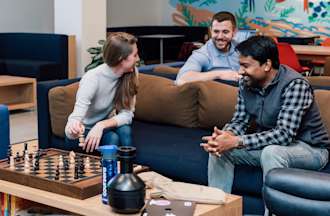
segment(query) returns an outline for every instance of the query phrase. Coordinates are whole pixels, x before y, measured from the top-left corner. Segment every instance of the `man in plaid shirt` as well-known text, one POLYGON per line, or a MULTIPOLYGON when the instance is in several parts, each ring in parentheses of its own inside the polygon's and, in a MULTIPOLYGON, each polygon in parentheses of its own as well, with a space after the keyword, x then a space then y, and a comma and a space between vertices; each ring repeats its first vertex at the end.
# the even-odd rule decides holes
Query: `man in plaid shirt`
POLYGON ((279 64, 279 60, 277 46, 271 38, 263 36, 254 36, 239 44, 236 48, 240 55, 240 68, 239 72, 242 77, 239 83, 238 103, 232 120, 221 130, 215 128, 211 136, 203 137, 204 143, 200 144, 209 153, 208 180, 210 186, 217 187, 230 194, 234 176, 234 167, 238 164, 245 164, 262 167, 264 177, 270 169, 281 167, 287 167, 317 170, 323 168, 328 162, 328 149, 330 145, 329 137, 321 119, 319 110, 316 104, 311 86, 301 75, 290 68, 279 64), (246 131, 251 120, 255 120, 257 127, 255 133, 247 134, 246 131))

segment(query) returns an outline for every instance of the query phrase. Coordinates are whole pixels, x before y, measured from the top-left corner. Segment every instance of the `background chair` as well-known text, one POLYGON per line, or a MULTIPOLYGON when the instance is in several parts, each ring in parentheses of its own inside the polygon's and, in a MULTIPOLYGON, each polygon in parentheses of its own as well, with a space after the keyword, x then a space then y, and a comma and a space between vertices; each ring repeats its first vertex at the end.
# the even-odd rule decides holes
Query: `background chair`
POLYGON ((10 144, 9 137, 9 114, 8 107, 4 105, 0 104, 0 159, 3 159, 7 157, 7 151, 10 144))
MULTIPOLYGON (((327 61, 329 61, 329 56, 328 59, 322 60, 315 60, 311 61, 311 65, 313 66, 315 72, 316 71, 317 71, 319 75, 323 75, 329 76, 329 74, 327 75, 325 73, 325 69, 327 61), (322 68, 324 68, 323 72, 322 73, 322 68), (320 70, 315 70, 318 69, 320 70)), ((330 47, 330 38, 326 38, 321 44, 321 46, 323 46, 330 47)), ((329 62, 328 63, 329 65, 329 62)), ((330 74, 330 71, 329 72, 330 74)))
POLYGON ((277 168, 270 171, 266 176, 265 183, 263 189, 263 196, 266 206, 270 210, 270 215, 272 214, 284 216, 322 216, 330 214, 330 173, 322 173, 318 171, 314 171, 288 168, 277 168))
POLYGON ((309 67, 301 66, 301 65, 297 56, 294 50, 290 44, 289 43, 285 43, 279 42, 277 45, 279 53, 280 64, 284 64, 290 67, 296 71, 305 75, 309 75, 310 73, 310 69, 309 67))

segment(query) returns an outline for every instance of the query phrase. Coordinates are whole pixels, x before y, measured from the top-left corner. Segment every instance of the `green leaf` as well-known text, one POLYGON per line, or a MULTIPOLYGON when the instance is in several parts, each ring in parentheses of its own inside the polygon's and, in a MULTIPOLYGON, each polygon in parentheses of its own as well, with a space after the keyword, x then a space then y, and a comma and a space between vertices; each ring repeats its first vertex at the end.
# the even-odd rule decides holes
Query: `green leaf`
POLYGON ((290 7, 290 8, 283 9, 280 13, 280 17, 284 18, 290 16, 288 15, 292 13, 296 10, 295 9, 294 7, 290 7))
POLYGON ((275 8, 276 4, 275 0, 267 0, 265 3, 264 7, 265 11, 271 13, 275 13, 277 12, 275 8))
POLYGON ((102 48, 98 47, 90 47, 92 48, 88 48, 87 51, 91 54, 95 54, 93 55, 98 54, 101 52, 102 52, 102 48))
POLYGON ((103 46, 105 44, 105 40, 100 40, 99 39, 98 44, 103 46))

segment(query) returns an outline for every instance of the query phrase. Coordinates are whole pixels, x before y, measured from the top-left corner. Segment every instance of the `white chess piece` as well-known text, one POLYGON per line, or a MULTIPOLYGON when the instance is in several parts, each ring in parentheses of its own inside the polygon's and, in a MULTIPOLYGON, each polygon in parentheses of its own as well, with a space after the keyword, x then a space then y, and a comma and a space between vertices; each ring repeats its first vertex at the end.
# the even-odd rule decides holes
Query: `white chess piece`
POLYGON ((10 167, 8 167, 12 170, 16 169, 15 168, 15 161, 14 156, 10 156, 10 167))
POLYGON ((91 158, 87 157, 85 159, 85 167, 86 169, 90 169, 90 159, 91 158))
POLYGON ((24 173, 29 173, 30 169, 30 165, 28 160, 25 160, 24 165, 24 173))

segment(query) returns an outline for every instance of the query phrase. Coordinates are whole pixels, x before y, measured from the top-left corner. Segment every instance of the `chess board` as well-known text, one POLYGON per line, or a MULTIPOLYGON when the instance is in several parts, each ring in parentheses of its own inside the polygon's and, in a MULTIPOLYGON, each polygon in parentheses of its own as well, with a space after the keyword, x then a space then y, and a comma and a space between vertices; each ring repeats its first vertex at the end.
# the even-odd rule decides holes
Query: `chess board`
POLYGON ((36 171, 32 169, 28 172, 24 172, 24 161, 16 162, 13 171, 10 167, 7 159, 0 161, 0 179, 48 191, 80 199, 85 199, 101 193, 102 189, 102 168, 100 165, 100 157, 76 153, 77 157, 84 159, 88 157, 90 158, 90 167, 85 169, 84 173, 79 175, 77 179, 74 176, 74 172, 72 169, 66 170, 64 168, 60 168, 60 174, 57 179, 55 178, 59 157, 59 155, 62 155, 64 160, 68 159, 69 152, 67 151, 55 149, 45 149, 41 155, 39 162, 39 170, 36 171))

